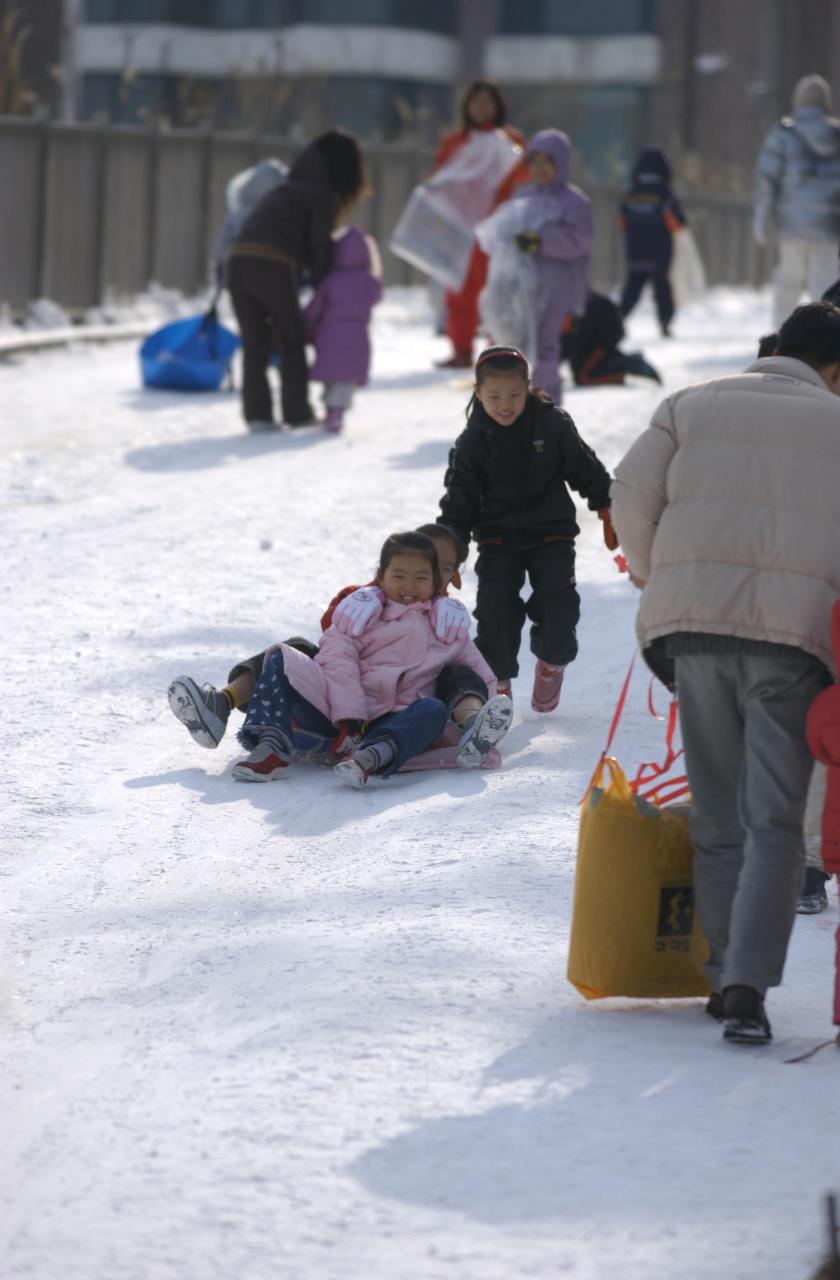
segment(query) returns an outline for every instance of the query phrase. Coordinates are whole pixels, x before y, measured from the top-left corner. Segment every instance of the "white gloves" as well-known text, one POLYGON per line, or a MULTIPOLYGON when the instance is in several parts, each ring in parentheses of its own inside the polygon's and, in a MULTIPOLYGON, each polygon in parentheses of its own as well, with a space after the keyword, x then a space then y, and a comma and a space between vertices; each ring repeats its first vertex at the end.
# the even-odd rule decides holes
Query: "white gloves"
POLYGON ((431 614, 436 636, 446 644, 450 644, 457 640, 463 639, 465 634, 469 634, 470 624, 470 616, 468 611, 462 603, 456 599, 444 596, 436 598, 432 606, 431 614))
POLYGON ((356 590, 339 602, 333 613, 332 624, 341 634, 357 637, 362 634, 370 623, 378 618, 383 608, 384 596, 377 587, 364 587, 356 590))
MULTIPOLYGON (((384 596, 377 587, 366 587, 357 589, 338 603, 332 617, 332 624, 339 633, 353 637, 359 637, 370 624, 379 618, 384 604, 384 596)), ((468 634, 470 629, 470 615, 464 605, 457 600, 449 597, 437 597, 432 604, 431 617, 436 636, 446 644, 450 644, 468 634)))

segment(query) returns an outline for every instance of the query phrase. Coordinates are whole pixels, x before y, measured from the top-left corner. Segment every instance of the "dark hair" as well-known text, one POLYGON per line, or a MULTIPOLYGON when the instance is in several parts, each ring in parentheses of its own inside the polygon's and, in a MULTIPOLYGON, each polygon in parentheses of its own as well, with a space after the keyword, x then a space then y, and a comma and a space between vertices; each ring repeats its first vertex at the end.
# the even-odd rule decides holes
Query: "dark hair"
POLYGON ((456 559, 458 567, 467 560, 469 552, 468 547, 457 533, 446 525, 440 522, 434 522, 418 526, 417 532, 424 534, 433 539, 444 537, 451 540, 456 550, 456 559))
POLYGON ((436 545, 429 536, 419 531, 409 531, 401 533, 394 533, 387 538, 381 549, 376 575, 377 580, 381 579, 394 556, 404 553, 421 555, 428 560, 433 572, 433 595, 439 595, 441 588, 441 577, 436 545))
POLYGON ((481 91, 485 91, 491 95, 494 100, 496 109, 495 127, 502 127, 507 122, 507 105, 504 95, 497 85, 492 81, 484 79, 478 79, 470 84, 465 90, 461 100, 460 111, 462 126, 466 131, 474 126, 469 116, 469 105, 472 98, 481 91))
POLYGON ((757 354, 757 358, 765 358, 773 355, 776 351, 778 340, 778 334, 774 332, 762 336, 759 340, 757 354))
POLYGON ((817 370, 831 363, 840 362, 840 309, 829 302, 819 301, 797 307, 784 322, 779 331, 775 354, 799 359, 817 370))
POLYGON ((491 346, 480 353, 474 365, 475 381, 475 389, 467 405, 466 414, 468 418, 474 409, 477 397, 476 392, 488 376, 495 374, 506 374, 519 373, 524 379, 530 391, 529 370, 526 358, 517 348, 506 346, 491 346))
POLYGON ((329 184, 342 205, 352 204, 369 191, 361 149, 355 137, 343 130, 333 129, 318 136, 314 141, 325 164, 329 184))

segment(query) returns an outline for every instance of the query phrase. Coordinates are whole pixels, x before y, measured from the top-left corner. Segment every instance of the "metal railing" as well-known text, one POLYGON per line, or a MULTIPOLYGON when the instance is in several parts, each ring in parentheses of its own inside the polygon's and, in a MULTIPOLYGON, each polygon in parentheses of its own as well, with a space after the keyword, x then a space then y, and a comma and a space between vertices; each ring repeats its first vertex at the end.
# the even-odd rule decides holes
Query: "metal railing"
MULTIPOLYGON (((209 252, 225 212, 224 192, 228 179, 260 158, 273 155, 287 161, 299 150, 300 143, 268 136, 37 122, 0 117, 0 300, 18 313, 31 298, 49 297, 72 313, 101 302, 108 294, 132 297, 154 280, 192 295, 206 283, 209 252)), ((765 254, 752 242, 749 203, 731 197, 708 195, 685 200, 710 283, 760 284, 769 273, 765 254)), ((406 143, 364 145, 373 196, 358 212, 358 220, 380 241, 387 283, 410 283, 421 277, 387 250, 388 239, 412 188, 431 169, 432 151, 406 143)), ((622 278, 622 248, 616 221, 618 190, 586 184, 595 208, 597 239, 591 276, 596 287, 611 288, 622 278)))

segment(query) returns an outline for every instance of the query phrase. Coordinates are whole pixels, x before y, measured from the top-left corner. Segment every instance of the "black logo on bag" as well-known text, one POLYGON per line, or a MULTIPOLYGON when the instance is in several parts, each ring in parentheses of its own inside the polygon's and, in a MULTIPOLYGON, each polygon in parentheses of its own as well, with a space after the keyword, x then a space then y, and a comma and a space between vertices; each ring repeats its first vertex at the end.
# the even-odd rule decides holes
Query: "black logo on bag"
POLYGON ((694 914, 694 891, 692 885, 663 885, 660 891, 656 949, 683 952, 689 952, 694 914))

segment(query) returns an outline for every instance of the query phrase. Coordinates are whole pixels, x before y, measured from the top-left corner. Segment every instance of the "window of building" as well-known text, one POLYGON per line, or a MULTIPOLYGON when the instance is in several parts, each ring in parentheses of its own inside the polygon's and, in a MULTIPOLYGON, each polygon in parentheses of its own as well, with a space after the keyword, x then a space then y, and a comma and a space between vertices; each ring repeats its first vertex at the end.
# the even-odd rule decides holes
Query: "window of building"
POLYGON ((597 4, 589 0, 502 0, 498 29, 501 34, 532 34, 539 33, 582 37, 592 36, 629 34, 654 31, 655 17, 653 0, 598 0, 597 4))
POLYGON ((85 19, 92 23, 174 23, 199 27, 222 29, 273 27, 301 23, 332 24, 389 25, 403 28, 454 34, 457 21, 457 5, 454 0, 353 0, 352 5, 345 0, 86 0, 85 19))

